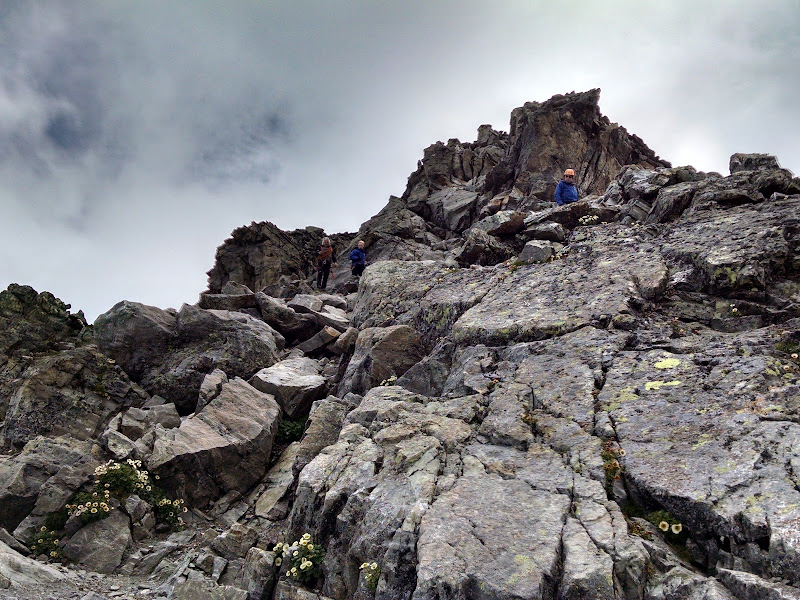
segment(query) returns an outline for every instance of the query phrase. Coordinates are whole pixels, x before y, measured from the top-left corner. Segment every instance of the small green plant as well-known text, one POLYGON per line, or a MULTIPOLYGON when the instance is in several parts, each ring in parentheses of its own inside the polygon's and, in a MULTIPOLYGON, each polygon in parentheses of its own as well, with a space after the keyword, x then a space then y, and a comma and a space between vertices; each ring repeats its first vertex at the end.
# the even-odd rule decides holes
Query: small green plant
POLYGON ((49 530, 46 526, 42 526, 35 536, 30 547, 33 556, 39 556, 44 555, 50 558, 56 559, 62 556, 60 545, 60 540, 61 536, 60 532, 49 530))
POLYGON ((63 531, 66 523, 70 516, 70 512, 65 506, 62 509, 49 514, 45 518, 43 524, 46 529, 58 532, 63 531))
POLYGON ((601 456, 603 460, 605 473, 606 485, 606 489, 610 491, 615 480, 620 480, 624 471, 624 466, 620 463, 619 459, 625 456, 625 451, 615 443, 610 441, 603 444, 601 451, 601 456))
POLYGON ((640 537, 647 540, 652 540, 652 535, 641 525, 632 519, 626 519, 628 527, 628 532, 633 535, 640 537))
POLYGON ((776 343, 775 348, 777 351, 788 355, 796 361, 800 353, 800 343, 791 342, 787 341, 783 341, 776 343))
POLYGON ((67 504, 66 507, 70 515, 78 517, 83 525, 106 518, 110 513, 111 509, 109 505, 110 497, 110 493, 108 490, 100 491, 95 490, 91 492, 79 492, 74 498, 72 504, 67 504))
POLYGON ((321 547, 313 543, 310 534, 304 533, 301 539, 290 544, 278 543, 272 550, 280 554, 275 560, 275 565, 280 566, 285 564, 287 576, 304 584, 314 581, 321 573, 321 565, 325 554, 321 547))
POLYGON ((525 261, 522 260, 518 258, 509 262, 508 267, 511 272, 515 272, 517 270, 522 266, 526 264, 525 261))
POLYGON ((181 498, 173 500, 163 497, 153 502, 153 509, 157 522, 166 524, 172 529, 181 529, 184 525, 184 521, 181 515, 189 510, 184 506, 184 502, 181 498))
POLYGON ((144 496, 152 490, 149 474, 146 470, 141 469, 141 461, 129 459, 124 463, 119 463, 111 460, 95 469, 95 487, 107 490, 115 497, 122 499, 133 493, 144 496))
POLYGON ((366 584, 369 590, 374 593, 377 588, 381 573, 381 567, 376 562, 368 563, 361 563, 360 569, 364 574, 366 584))
POLYGON ((645 519, 657 527, 663 534, 666 541, 678 545, 684 545, 688 536, 688 534, 680 521, 668 512, 664 510, 659 510, 646 515, 645 519))
POLYGON ((296 420, 284 419, 279 423, 275 441, 280 444, 288 444, 300 440, 304 432, 307 420, 306 418, 296 420))

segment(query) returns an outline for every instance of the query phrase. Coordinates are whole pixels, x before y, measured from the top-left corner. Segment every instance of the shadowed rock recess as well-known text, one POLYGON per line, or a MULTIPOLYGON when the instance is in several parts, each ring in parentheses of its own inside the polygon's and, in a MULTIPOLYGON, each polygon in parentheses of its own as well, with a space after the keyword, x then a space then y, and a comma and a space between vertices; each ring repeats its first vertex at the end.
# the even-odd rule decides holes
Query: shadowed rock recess
POLYGON ((5 449, 0 465, 0 597, 429 600, 711 600, 800 599, 800 181, 769 155, 734 154, 728 176, 668 165, 635 136, 599 113, 599 89, 527 103, 512 112, 508 134, 483 124, 474 143, 452 140, 427 147, 403 193, 353 233, 332 235, 340 261, 326 294, 313 290, 312 258, 324 231, 314 227, 285 233, 269 222, 242 227, 220 246, 208 285, 196 305, 164 310, 123 300, 89 326, 52 295, 14 284, 0 294, 0 432, 5 449), (98 465, 135 460, 167 498, 185 500, 184 526, 172 531, 144 490, 111 501, 109 519, 86 524, 74 516, 57 525, 54 515, 92 485, 98 465), (581 201, 559 208, 551 200, 554 187, 567 166, 576 171, 581 201), (347 252, 363 238, 369 264, 360 280, 349 276, 347 252), (43 531, 57 538, 61 553, 26 557, 43 531), (297 551, 316 552, 306 566, 276 545, 306 539, 297 551), (90 578, 75 569, 105 573, 90 578))

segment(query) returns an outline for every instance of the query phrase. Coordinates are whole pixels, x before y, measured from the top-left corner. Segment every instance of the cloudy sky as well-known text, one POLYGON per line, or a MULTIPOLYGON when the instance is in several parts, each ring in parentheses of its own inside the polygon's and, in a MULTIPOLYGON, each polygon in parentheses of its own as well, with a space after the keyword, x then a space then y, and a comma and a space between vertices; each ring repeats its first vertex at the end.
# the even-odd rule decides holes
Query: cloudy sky
POLYGON ((475 141, 478 126, 486 122, 507 132, 510 112, 530 100, 543 101, 555 94, 601 87, 601 112, 639 136, 663 159, 727 174, 728 157, 735 152, 775 153, 782 165, 800 175, 800 3, 796 0, 645 2, 641 0, 568 1, 508 0, 304 1, 0 0, 0 290, 14 281, 52 292, 91 320, 124 298, 164 308, 198 300, 217 248, 236 226, 267 220, 286 230, 315 224, 329 232, 352 231, 383 207, 391 194, 400 195, 424 148, 438 140, 475 141))

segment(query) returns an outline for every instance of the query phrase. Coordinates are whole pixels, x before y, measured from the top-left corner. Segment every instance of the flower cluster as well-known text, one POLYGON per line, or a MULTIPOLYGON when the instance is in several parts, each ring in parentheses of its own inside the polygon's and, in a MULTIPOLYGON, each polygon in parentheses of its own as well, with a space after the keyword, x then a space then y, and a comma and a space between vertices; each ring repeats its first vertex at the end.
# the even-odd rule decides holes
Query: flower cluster
POLYGON ((109 490, 115 496, 126 496, 132 493, 143 495, 153 490, 148 471, 142 469, 142 463, 138 460, 129 459, 124 463, 119 463, 111 460, 95 469, 96 485, 109 490))
POLYGON ((189 510, 183 505, 185 500, 179 499, 172 500, 164 497, 156 501, 153 506, 156 518, 158 522, 165 523, 174 529, 181 528, 184 524, 184 520, 180 515, 187 512, 189 510))
POLYGON ((676 535, 680 534, 682 530, 682 523, 674 523, 670 525, 670 523, 664 520, 660 521, 658 526, 661 531, 665 533, 669 531, 676 535))
POLYGON ((98 491, 96 490, 90 493, 86 492, 80 493, 74 497, 74 502, 65 506, 70 516, 79 517, 84 524, 90 523, 107 517, 112 509, 109 504, 111 497, 109 490, 98 491))
POLYGON ((377 588, 381 573, 381 568, 376 562, 368 563, 364 562, 359 568, 364 574, 366 584, 369 590, 374 593, 377 588))
POLYGON ((324 552, 320 546, 313 543, 310 534, 304 533, 301 539, 290 544, 278 543, 272 550, 280 554, 275 560, 275 566, 281 566, 284 560, 288 561, 286 575, 302 583, 307 583, 317 578, 321 572, 321 564, 324 557, 324 552))
POLYGON ((580 217, 578 221, 580 225, 586 226, 596 224, 601 219, 596 215, 587 215, 580 217))
POLYGON ((129 495, 135 493, 152 506, 157 522, 166 524, 173 529, 179 529, 185 524, 180 514, 188 512, 182 499, 173 500, 165 497, 164 492, 152 482, 149 473, 143 469, 141 461, 129 459, 124 464, 111 460, 95 468, 95 482, 92 490, 77 493, 63 508, 48 515, 45 521, 45 525, 31 541, 31 549, 36 556, 44 554, 52 558, 59 558, 61 554, 59 540, 64 534, 64 529, 68 518, 77 518, 82 525, 103 519, 109 516, 116 501, 124 502, 129 495))
POLYGON ((379 385, 382 386, 393 386, 397 380, 397 376, 396 375, 392 375, 386 379, 382 380, 379 385))
POLYGON ((619 459, 625 456, 625 450, 612 442, 607 442, 602 446, 601 453, 603 460, 606 478, 606 488, 610 489, 614 481, 621 479, 624 471, 624 467, 621 463, 619 459))
POLYGON ((682 544, 686 542, 687 533, 679 520, 667 511, 661 510, 647 515, 646 519, 657 527, 660 531, 664 533, 665 540, 674 543, 682 544))
POLYGON ((30 547, 33 556, 39 556, 43 555, 49 558, 60 558, 62 554, 60 546, 60 536, 58 532, 49 530, 43 525, 36 534, 30 547))

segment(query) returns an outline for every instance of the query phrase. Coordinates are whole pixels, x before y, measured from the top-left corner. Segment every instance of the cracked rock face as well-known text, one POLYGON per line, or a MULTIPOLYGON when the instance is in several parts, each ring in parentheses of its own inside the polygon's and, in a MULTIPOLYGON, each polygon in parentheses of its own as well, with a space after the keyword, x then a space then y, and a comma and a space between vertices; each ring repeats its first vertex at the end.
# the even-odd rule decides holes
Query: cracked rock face
POLYGON ((373 266, 362 278, 353 319, 363 329, 402 323, 418 328, 429 353, 392 387, 363 389, 364 399, 345 417, 339 436, 301 471, 289 528, 328 540, 324 594, 340 599, 356 592, 360 581, 354 565, 375 560, 385 569, 380 592, 391 598, 641 598, 698 597, 733 598, 751 582, 763 595, 799 586, 798 567, 798 385, 800 337, 796 228, 800 196, 756 204, 688 211, 670 224, 654 227, 613 224, 574 228, 563 255, 547 263, 455 270, 438 262, 384 262, 373 266), (733 274, 723 281, 714 270, 733 274))
POLYGON ((126 301, 118 304, 109 311, 99 316, 94 325, 94 335, 101 351, 113 358, 149 393, 160 395, 175 403, 182 414, 193 412, 197 404, 198 396, 205 376, 218 368, 230 376, 249 378, 259 370, 276 362, 284 339, 264 321, 245 313, 223 310, 207 310, 185 304, 177 313, 126 301))
MULTIPOLYGON (((361 227, 369 264, 359 281, 330 283, 358 291, 347 297, 305 293, 303 262, 324 232, 313 227, 285 234, 267 223, 241 228, 220 249, 201 305, 174 311, 121 302, 83 336, 56 300, 18 286, 0 295, 0 314, 10 335, 0 334, 0 391, 28 389, 25 402, 2 398, 6 431, 37 425, 23 452, 0 457, 0 517, 20 540, 87 480, 94 465, 125 440, 171 495, 180 496, 223 531, 198 535, 191 528, 127 553, 118 570, 162 579, 158 592, 177 597, 261 597, 345 600, 523 600, 721 600, 800 597, 800 181, 767 155, 733 155, 730 176, 668 166, 640 141, 600 115, 595 90, 527 104, 513 113, 508 135, 482 125, 476 143, 440 142, 427 148, 404 193, 361 227), (56 418, 40 423, 23 409, 34 396, 54 414, 82 385, 65 365, 45 378, 34 367, 66 363, 80 351, 101 361, 104 352, 119 364, 113 407, 99 400, 66 427, 56 418), (319 579, 304 587, 275 565, 275 543, 299 539, 306 533, 326 552, 319 579), (548 201, 565 161, 578 170, 582 192, 595 194, 558 208, 548 201), (143 425, 144 413, 173 400, 187 417, 143 425), (303 422, 303 437, 293 444, 277 435, 282 413, 303 422), (158 397, 134 409, 124 374, 158 397), (106 433, 119 435, 93 446, 89 429, 104 426, 108 411, 118 411, 106 433), (360 564, 374 562, 381 572, 372 591, 360 564), (531 239, 545 251, 535 258, 520 254, 531 239), (59 377, 66 379, 59 388, 40 384, 59 377), (100 352, 79 344, 96 340, 100 352)), ((344 233, 334 240, 341 258, 356 239, 344 233)))

